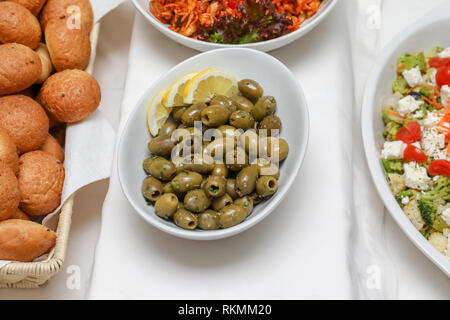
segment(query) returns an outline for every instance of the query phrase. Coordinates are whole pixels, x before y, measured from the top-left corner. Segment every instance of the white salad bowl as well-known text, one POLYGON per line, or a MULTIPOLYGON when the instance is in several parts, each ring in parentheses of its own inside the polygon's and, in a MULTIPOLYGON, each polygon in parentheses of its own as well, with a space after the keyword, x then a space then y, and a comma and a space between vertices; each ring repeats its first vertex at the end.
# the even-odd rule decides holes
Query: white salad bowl
POLYGON ((450 46, 450 3, 447 10, 442 9, 435 12, 411 26, 394 39, 381 51, 381 55, 377 60, 366 85, 362 109, 362 132, 367 161, 373 179, 378 192, 386 207, 394 219, 412 242, 433 262, 445 273, 450 277, 450 260, 435 249, 410 222, 395 199, 388 185, 380 159, 380 153, 384 141, 382 133, 384 128, 381 110, 383 99, 392 95, 392 85, 396 77, 397 58, 406 52, 415 52, 426 51, 438 45, 445 47, 450 46))
POLYGON ((150 0, 132 0, 135 6, 152 25, 169 38, 183 45, 199 51, 206 51, 214 49, 232 47, 250 48, 266 52, 282 47, 296 40, 305 35, 314 28, 330 13, 339 0, 325 0, 325 2, 314 16, 304 22, 298 30, 278 38, 266 41, 254 43, 238 45, 222 44, 211 43, 190 38, 182 35, 169 29, 168 25, 162 23, 150 12, 149 7, 150 0))
POLYGON ((120 138, 118 150, 118 171, 121 184, 124 193, 135 210, 144 220, 161 230, 173 235, 188 239, 201 240, 211 240, 229 237, 244 231, 255 225, 266 217, 279 205, 294 181, 302 164, 306 152, 309 133, 309 118, 307 105, 302 89, 297 80, 288 68, 276 59, 269 55, 255 50, 239 48, 231 48, 211 51, 197 55, 177 65, 157 81, 145 92, 129 117, 120 138), (150 155, 147 145, 151 138, 147 128, 146 118, 147 108, 153 96, 159 91, 168 87, 172 82, 188 72, 199 71, 208 68, 218 68, 229 72, 235 75, 237 79, 250 78, 259 82, 264 90, 264 94, 274 96, 277 101, 277 109, 276 114, 282 119, 283 127, 280 136, 289 142, 290 150, 287 159, 281 164, 280 171, 279 188, 276 194, 270 199, 256 206, 251 215, 243 223, 228 229, 206 231, 200 230, 188 231, 177 226, 172 222, 161 219, 155 214, 153 206, 147 204, 141 193, 141 185, 146 175, 142 167, 142 161, 150 155))

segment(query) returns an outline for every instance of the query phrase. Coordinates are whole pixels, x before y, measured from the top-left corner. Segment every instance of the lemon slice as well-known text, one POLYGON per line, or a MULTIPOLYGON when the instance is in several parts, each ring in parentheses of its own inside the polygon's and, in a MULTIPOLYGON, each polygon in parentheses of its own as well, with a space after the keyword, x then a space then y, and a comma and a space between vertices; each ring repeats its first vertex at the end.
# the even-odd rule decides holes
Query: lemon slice
POLYGON ((184 75, 174 82, 172 84, 169 88, 163 99, 163 105, 169 108, 180 106, 184 106, 183 96, 184 90, 187 84, 192 78, 198 74, 198 72, 192 72, 184 75))
POLYGON ((147 120, 148 128, 152 136, 156 136, 162 126, 163 126, 170 114, 171 110, 167 108, 162 104, 162 100, 167 91, 168 90, 161 90, 154 96, 148 108, 147 115, 147 120))
POLYGON ((211 100, 215 94, 218 94, 230 97, 238 92, 237 80, 234 76, 224 71, 216 69, 206 69, 195 76, 189 81, 184 90, 184 103, 191 104, 202 102, 207 102, 211 100))

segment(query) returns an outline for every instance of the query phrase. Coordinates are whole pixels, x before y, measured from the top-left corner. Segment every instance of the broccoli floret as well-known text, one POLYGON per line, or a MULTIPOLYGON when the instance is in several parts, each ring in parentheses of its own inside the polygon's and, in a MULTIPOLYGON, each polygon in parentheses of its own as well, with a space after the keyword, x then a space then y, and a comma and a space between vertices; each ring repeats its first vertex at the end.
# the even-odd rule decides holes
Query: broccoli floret
POLYGON ((434 47, 428 51, 425 55, 426 58, 430 58, 435 57, 441 52, 443 51, 443 48, 438 46, 437 46, 435 47, 434 47))
POLYGON ((381 161, 387 173, 394 173, 403 174, 404 171, 403 166, 403 162, 400 160, 391 160, 381 159, 381 161))
POLYGON ((384 132, 383 130, 383 135, 387 141, 395 141, 396 139, 396 135, 398 131, 402 126, 399 124, 395 122, 391 121, 386 126, 384 132))
POLYGON ((399 204, 402 204, 402 200, 407 197, 410 199, 413 199, 416 195, 418 192, 411 189, 406 189, 408 190, 405 190, 396 195, 395 198, 399 204))
POLYGON ((414 68, 418 66, 421 71, 425 73, 427 66, 424 53, 422 52, 417 54, 410 53, 406 53, 406 54, 399 57, 398 62, 398 66, 400 69, 400 71, 409 70, 414 68))
POLYGON ((446 229, 446 224, 442 219, 437 213, 439 204, 436 202, 428 200, 421 199, 418 201, 419 205, 418 206, 421 213, 421 215, 425 223, 433 228, 438 231, 442 232, 445 227, 446 229))
POLYGON ((209 38, 210 42, 215 43, 224 43, 225 38, 224 40, 223 34, 222 36, 220 33, 216 32, 212 34, 211 34, 209 38))
POLYGON ((421 199, 431 201, 441 199, 446 201, 450 201, 450 178, 445 176, 441 176, 440 178, 435 181, 434 181, 432 190, 425 193, 421 195, 421 199))
POLYGON ((399 75, 395 81, 394 80, 393 86, 392 88, 394 93, 400 93, 401 95, 405 95, 407 94, 409 90, 409 86, 407 82, 403 77, 399 75))

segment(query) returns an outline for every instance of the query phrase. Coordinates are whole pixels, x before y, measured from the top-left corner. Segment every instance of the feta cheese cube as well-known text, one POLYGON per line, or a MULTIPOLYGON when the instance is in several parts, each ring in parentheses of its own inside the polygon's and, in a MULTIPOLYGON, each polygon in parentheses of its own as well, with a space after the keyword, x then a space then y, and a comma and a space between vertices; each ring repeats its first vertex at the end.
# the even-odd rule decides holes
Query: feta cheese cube
POLYGON ((445 48, 442 52, 441 52, 437 55, 441 58, 449 58, 450 56, 450 47, 445 48))
POLYGON ((406 197, 402 198, 401 202, 402 202, 403 205, 407 205, 409 203, 410 199, 407 195, 406 197))
POLYGON ((450 107, 450 87, 447 85, 443 85, 441 89, 441 100, 443 105, 447 107, 450 107))
POLYGON ((413 96, 408 95, 399 101, 398 108, 397 106, 397 111, 400 115, 404 116, 417 110, 424 102, 421 100, 415 100, 413 96))
POLYGON ((422 131, 422 135, 421 144, 423 150, 427 156, 432 157, 436 159, 442 159, 442 155, 445 159, 445 150, 441 150, 445 148, 445 135, 438 132, 434 127, 430 129, 426 129, 422 131))
POLYGON ((450 226, 450 208, 445 209, 442 213, 442 218, 447 224, 448 225, 450 226))
POLYGON ((425 82, 423 78, 420 70, 418 66, 416 66, 416 67, 409 70, 406 70, 402 72, 403 76, 407 82, 410 87, 414 87, 425 82))
POLYGON ((430 190, 432 180, 427 174, 427 169, 421 166, 414 162, 404 164, 405 178, 405 182, 407 187, 424 191, 430 190))
POLYGON ((389 141, 384 143, 384 146, 381 154, 384 159, 389 160, 393 160, 402 159, 405 150, 407 145, 404 142, 400 141, 395 141, 389 142, 389 141))

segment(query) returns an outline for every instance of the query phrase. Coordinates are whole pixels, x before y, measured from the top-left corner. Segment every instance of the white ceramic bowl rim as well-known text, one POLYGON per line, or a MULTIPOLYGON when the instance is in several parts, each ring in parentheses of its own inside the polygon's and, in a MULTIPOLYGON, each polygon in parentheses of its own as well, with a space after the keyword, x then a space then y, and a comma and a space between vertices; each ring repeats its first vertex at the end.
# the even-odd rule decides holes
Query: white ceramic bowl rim
POLYGON ((290 38, 295 38, 300 32, 305 34, 316 27, 333 9, 339 0, 327 0, 322 6, 317 13, 310 18, 304 21, 300 28, 290 33, 274 39, 246 44, 222 44, 212 43, 191 38, 182 35, 170 29, 164 24, 159 21, 151 12, 147 12, 137 1, 139 0, 132 0, 135 6, 145 17, 149 18, 154 25, 164 26, 168 31, 170 33, 177 38, 183 38, 185 42, 189 43, 191 48, 199 44, 209 46, 211 49, 216 48, 250 48, 257 49, 262 44, 266 44, 268 45, 276 43, 280 41, 286 41, 287 44, 290 38))
MULTIPOLYGON (((262 213, 254 216, 251 216, 241 223, 233 227, 227 229, 213 230, 208 231, 204 230, 191 231, 180 228, 175 225, 167 225, 159 221, 158 217, 151 219, 148 214, 144 212, 130 200, 131 196, 128 189, 124 187, 123 178, 121 175, 121 150, 123 150, 124 133, 135 115, 140 109, 139 107, 145 102, 149 95, 165 76, 164 74, 148 88, 138 102, 128 117, 122 131, 119 142, 117 159, 119 180, 123 192, 137 213, 145 220, 159 229, 172 235, 187 239, 196 240, 213 240, 227 238, 242 232, 250 228, 260 222, 272 212, 286 196, 287 192, 278 192, 267 204, 262 213)), ((307 148, 309 139, 309 113, 306 99, 302 89, 298 81, 293 74, 285 65, 275 58, 263 52, 257 50, 245 48, 224 48, 201 53, 190 58, 184 61, 167 71, 166 75, 172 73, 180 66, 207 55, 213 55, 219 52, 225 52, 240 51, 262 56, 273 61, 278 67, 284 70, 285 74, 289 77, 288 81, 291 81, 296 87, 303 106, 302 111, 304 119, 302 124, 305 124, 303 142, 295 160, 294 158, 295 167, 286 177, 284 184, 287 187, 285 191, 292 185, 303 163, 307 148)))
POLYGON ((427 26, 449 20, 450 17, 446 17, 431 15, 427 19, 423 19, 409 27, 393 39, 386 47, 381 50, 381 54, 376 61, 367 81, 366 88, 364 95, 361 116, 361 126, 366 159, 378 193, 391 215, 407 236, 423 253, 445 273, 450 277, 450 260, 435 249, 416 229, 404 213, 396 201, 387 183, 385 175, 381 167, 380 159, 380 155, 375 144, 376 138, 374 132, 374 108, 381 108, 381 106, 373 106, 380 76, 385 70, 389 63, 393 63, 392 56, 400 45, 412 37, 421 30, 427 26))

